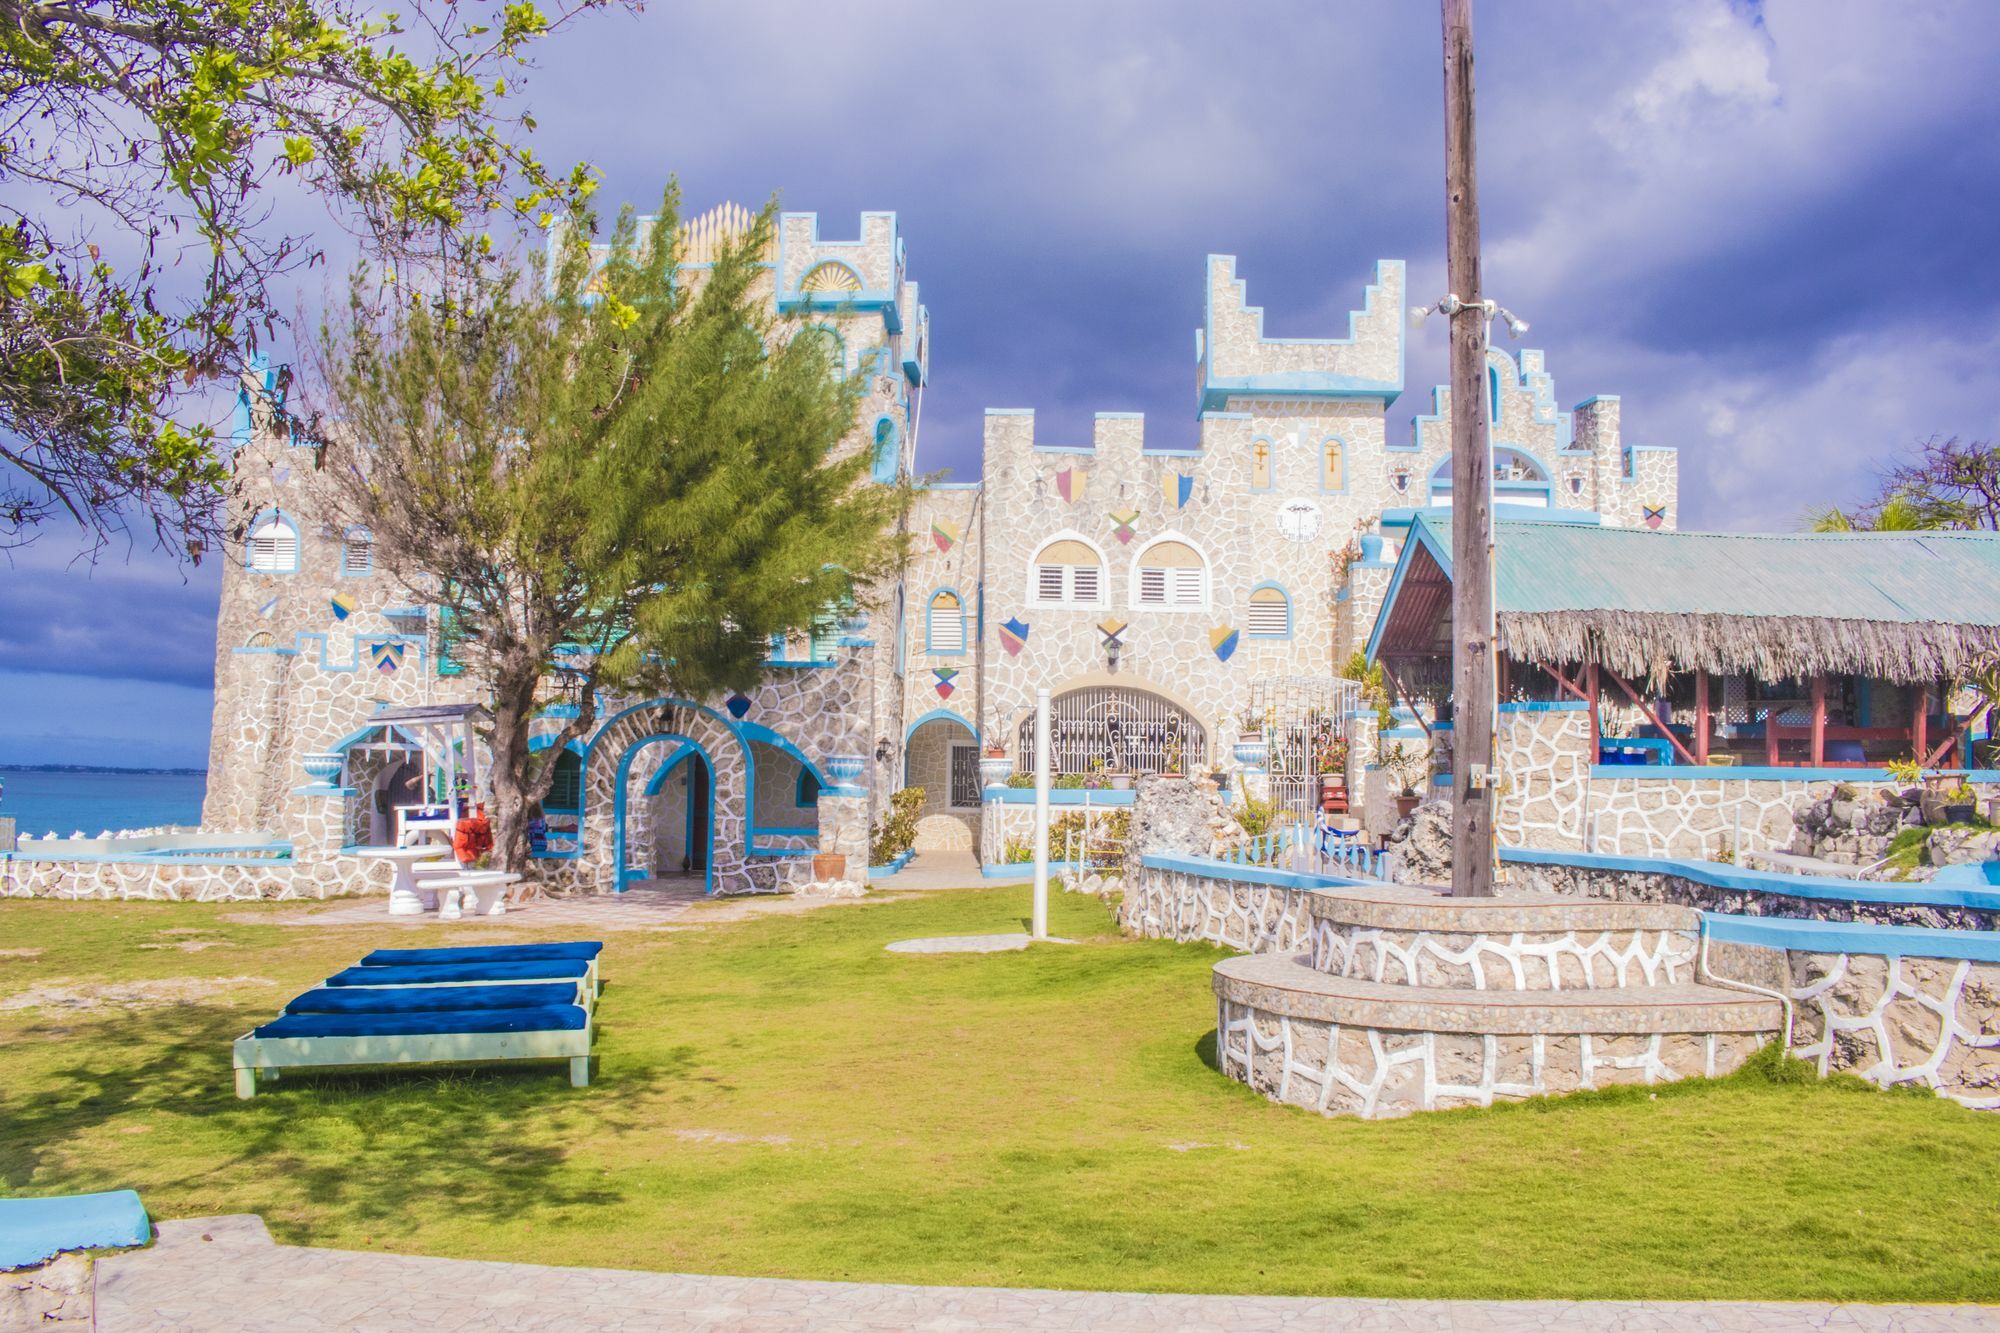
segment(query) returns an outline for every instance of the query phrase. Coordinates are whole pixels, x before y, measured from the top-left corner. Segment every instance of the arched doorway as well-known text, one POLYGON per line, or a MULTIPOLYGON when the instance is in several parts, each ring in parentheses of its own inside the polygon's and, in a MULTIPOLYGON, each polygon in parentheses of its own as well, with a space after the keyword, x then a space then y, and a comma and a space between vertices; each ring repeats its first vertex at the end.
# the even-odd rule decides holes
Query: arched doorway
MULTIPOLYGON (((1192 773, 1208 762, 1208 740, 1205 728, 1190 712, 1162 696, 1131 688, 1105 686, 1071 690, 1051 699, 1051 763, 1056 774, 1087 774, 1098 768, 1145 774, 1170 770, 1192 773)), ((1016 771, 1033 770, 1035 717, 1031 709, 1019 722, 1016 751, 1016 771)))
POLYGON ((978 769, 979 747, 977 732, 967 720, 951 710, 935 709, 912 722, 905 733, 903 786, 923 788, 926 797, 919 820, 915 848, 920 851, 972 851, 979 843, 982 795, 978 769))
POLYGON ((615 792, 615 887, 621 891, 635 881, 698 879, 705 893, 714 891, 716 774, 709 753, 699 744, 681 735, 661 733, 637 739, 621 757, 615 792))

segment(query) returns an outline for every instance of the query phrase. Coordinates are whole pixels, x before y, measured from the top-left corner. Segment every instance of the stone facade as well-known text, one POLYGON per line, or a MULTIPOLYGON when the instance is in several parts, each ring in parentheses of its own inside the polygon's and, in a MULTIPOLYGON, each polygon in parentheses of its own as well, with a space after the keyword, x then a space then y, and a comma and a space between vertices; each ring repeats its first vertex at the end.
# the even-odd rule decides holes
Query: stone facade
MULTIPOLYGON (((1001 749, 1025 768, 1018 734, 1040 687, 1065 695, 1098 686, 1127 691, 1180 720, 1183 766, 1228 765, 1240 718, 1259 682, 1326 679, 1368 635, 1413 512, 1448 502, 1446 392, 1403 442, 1389 440, 1385 414, 1403 389, 1405 268, 1383 260, 1339 338, 1270 338, 1231 257, 1207 260, 1194 427, 1162 437, 1134 413, 1098 413, 1088 442, 1045 438, 1028 408, 986 413, 982 480, 920 487, 907 520, 913 555, 902 577, 873 590, 839 634, 785 647, 764 684, 727 699, 600 699, 600 727, 576 744, 583 793, 578 842, 538 864, 552 885, 598 890, 699 862, 712 891, 766 891, 798 883, 815 849, 866 859, 869 829, 899 785, 924 786, 920 845, 1001 854, 1016 812, 967 800, 978 791, 969 746, 1001 749), (1040 558, 1057 544, 1096 568, 1090 583, 1048 587, 1040 558), (698 767, 712 797, 707 813, 686 808, 698 767)), ((365 533, 336 531, 314 515, 311 456, 270 428, 275 378, 245 389, 217 639, 217 688, 205 828, 270 830, 292 841, 302 865, 338 861, 343 846, 387 840, 375 793, 401 758, 366 722, 378 705, 477 703, 475 687, 441 655, 437 610, 372 567, 365 533), (291 568, 251 567, 248 534, 272 518, 297 541, 291 568), (343 756, 335 781, 307 783, 301 761, 316 752, 343 756)), ((928 323, 893 214, 868 212, 852 240, 822 237, 814 214, 782 215, 766 281, 774 310, 829 333, 845 371, 864 375, 867 393, 847 449, 872 451, 883 482, 912 472, 917 405, 929 371, 928 323)), ((1627 448, 1611 397, 1561 413, 1540 352, 1490 353, 1497 477, 1508 502, 1641 523, 1649 506, 1673 520, 1672 453, 1627 448)), ((1358 796, 1372 727, 1348 760, 1358 796)), ((562 724, 552 716, 535 728, 546 741, 562 724)), ((719 210, 708 231, 736 225, 719 210)))
POLYGON ((1788 991, 1793 1004, 1792 1054, 1814 1062, 1822 1074, 1843 1069, 1881 1085, 1920 1084, 1975 1109, 2000 1109, 2000 964, 1959 959, 1791 952, 1787 954, 1788 991))

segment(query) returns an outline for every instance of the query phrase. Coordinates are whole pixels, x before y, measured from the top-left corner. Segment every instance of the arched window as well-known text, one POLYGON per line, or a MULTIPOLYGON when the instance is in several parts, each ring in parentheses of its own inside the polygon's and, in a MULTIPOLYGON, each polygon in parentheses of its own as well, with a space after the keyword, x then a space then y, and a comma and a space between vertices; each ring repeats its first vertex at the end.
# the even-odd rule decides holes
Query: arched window
POLYGON ((1250 489, 1257 491, 1267 491, 1272 489, 1274 484, 1274 445, 1268 438, 1260 436, 1251 441, 1251 470, 1250 489))
POLYGON ((1093 607, 1102 605, 1104 577, 1102 557, 1087 542, 1074 538, 1060 538, 1045 545, 1036 555, 1031 568, 1030 604, 1041 606, 1064 606, 1093 607))
POLYGON ((247 567, 254 571, 269 573, 296 573, 299 561, 299 536, 296 526, 280 514, 273 513, 256 521, 250 531, 247 544, 247 567))
POLYGON ((926 629, 926 651, 933 655, 960 655, 965 650, 965 625, 963 608, 960 597, 952 590, 938 590, 929 601, 926 629))
POLYGON ((1330 493, 1346 490, 1344 444, 1339 438, 1327 438, 1321 442, 1321 489, 1330 493))
POLYGON ((892 419, 886 416, 878 419, 875 428, 873 474, 874 480, 885 485, 894 484, 899 474, 900 464, 897 427, 892 419))
POLYGON ((824 351, 836 375, 845 375, 847 370, 845 340, 836 329, 827 325, 819 324, 810 326, 802 331, 803 335, 814 339, 824 351))
POLYGON ((1141 550, 1135 561, 1131 602, 1140 607, 1162 609, 1198 609, 1208 602, 1208 581, 1205 561, 1194 548, 1178 540, 1160 539, 1141 550))
MULTIPOLYGON (((1491 449, 1493 500, 1497 504, 1546 508, 1551 506, 1553 487, 1548 472, 1533 456, 1522 450, 1508 446, 1495 446, 1491 449)), ((1453 481, 1453 459, 1447 455, 1435 468, 1430 477, 1430 503, 1434 506, 1448 506, 1452 503, 1453 481)))
POLYGON ((1291 608, 1288 596, 1280 586, 1265 583, 1253 589, 1250 595, 1248 633, 1251 638, 1291 638, 1291 608))
POLYGON ((1497 427, 1501 423, 1502 411, 1502 392, 1500 372, 1498 366, 1488 365, 1490 425, 1497 427))
POLYGON ((339 573, 344 576, 364 576, 373 572, 372 551, 373 542, 372 534, 367 528, 355 527, 347 529, 342 538, 342 551, 339 573))

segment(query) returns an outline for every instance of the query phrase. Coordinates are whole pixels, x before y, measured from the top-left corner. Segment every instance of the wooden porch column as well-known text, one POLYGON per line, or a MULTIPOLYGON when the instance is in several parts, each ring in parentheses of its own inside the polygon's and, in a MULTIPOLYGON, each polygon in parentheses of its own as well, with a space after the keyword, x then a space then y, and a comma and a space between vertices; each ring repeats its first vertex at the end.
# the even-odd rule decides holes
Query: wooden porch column
POLYGON ((1823 767, 1825 759, 1826 697, 1826 677, 1822 674, 1814 677, 1811 688, 1812 715, 1810 760, 1813 767, 1823 767))
POLYGON ((1698 764, 1706 765, 1709 758, 1711 724, 1708 674, 1704 668, 1698 668, 1695 674, 1695 756, 1698 764))
POLYGON ((1916 692, 1911 732, 1913 749, 1917 761, 1920 765, 1924 763, 1927 752, 1927 716, 1930 691, 1927 685, 1919 688, 1916 692))
POLYGON ((1779 709, 1771 702, 1767 702, 1765 722, 1766 765, 1774 767, 1779 764, 1778 721, 1779 709))
POLYGON ((1599 681, 1599 671, 1596 662, 1586 664, 1585 675, 1585 688, 1589 718, 1590 746, 1588 762, 1593 766, 1600 762, 1601 733, 1599 681))

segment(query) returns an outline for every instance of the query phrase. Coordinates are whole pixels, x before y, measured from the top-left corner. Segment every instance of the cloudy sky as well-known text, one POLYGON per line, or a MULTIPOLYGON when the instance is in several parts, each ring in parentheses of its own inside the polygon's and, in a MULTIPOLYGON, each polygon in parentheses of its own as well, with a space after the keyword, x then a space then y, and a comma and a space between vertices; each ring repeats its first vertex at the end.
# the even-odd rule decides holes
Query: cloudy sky
MULTIPOLYGON (((607 201, 654 202, 668 173, 679 175, 691 210, 726 198, 819 212, 824 236, 853 236, 862 209, 895 209, 934 325, 933 375, 919 441, 921 467, 974 477, 983 407, 1034 406, 1041 435, 1087 441, 1093 411, 1145 411, 1150 440, 1194 442, 1192 343, 1206 253, 1234 253, 1274 336, 1339 335, 1377 257, 1407 259, 1413 297, 1443 294, 1440 42, 1434 6, 1419 0, 1324 0, 1232 6, 1164 0, 1014 0, 1004 5, 875 0, 654 0, 641 15, 599 14, 551 42, 529 89, 545 157, 598 164, 607 201)), ((1864 494, 1881 459, 1930 433, 2000 437, 2000 266, 1991 247, 2000 187, 2000 8, 1989 0, 1487 1, 1478 6, 1479 151, 1489 292, 1530 321, 1565 406, 1597 392, 1622 394, 1627 441, 1680 447, 1684 528, 1791 529, 1808 509, 1864 494)), ((0 573, 0 761, 199 764, 205 760, 216 578, 137 556, 77 569, 70 536, 56 529, 0 573)), ((1446 370, 1441 331, 1412 338, 1408 384, 1390 426, 1399 435, 1446 370)))

